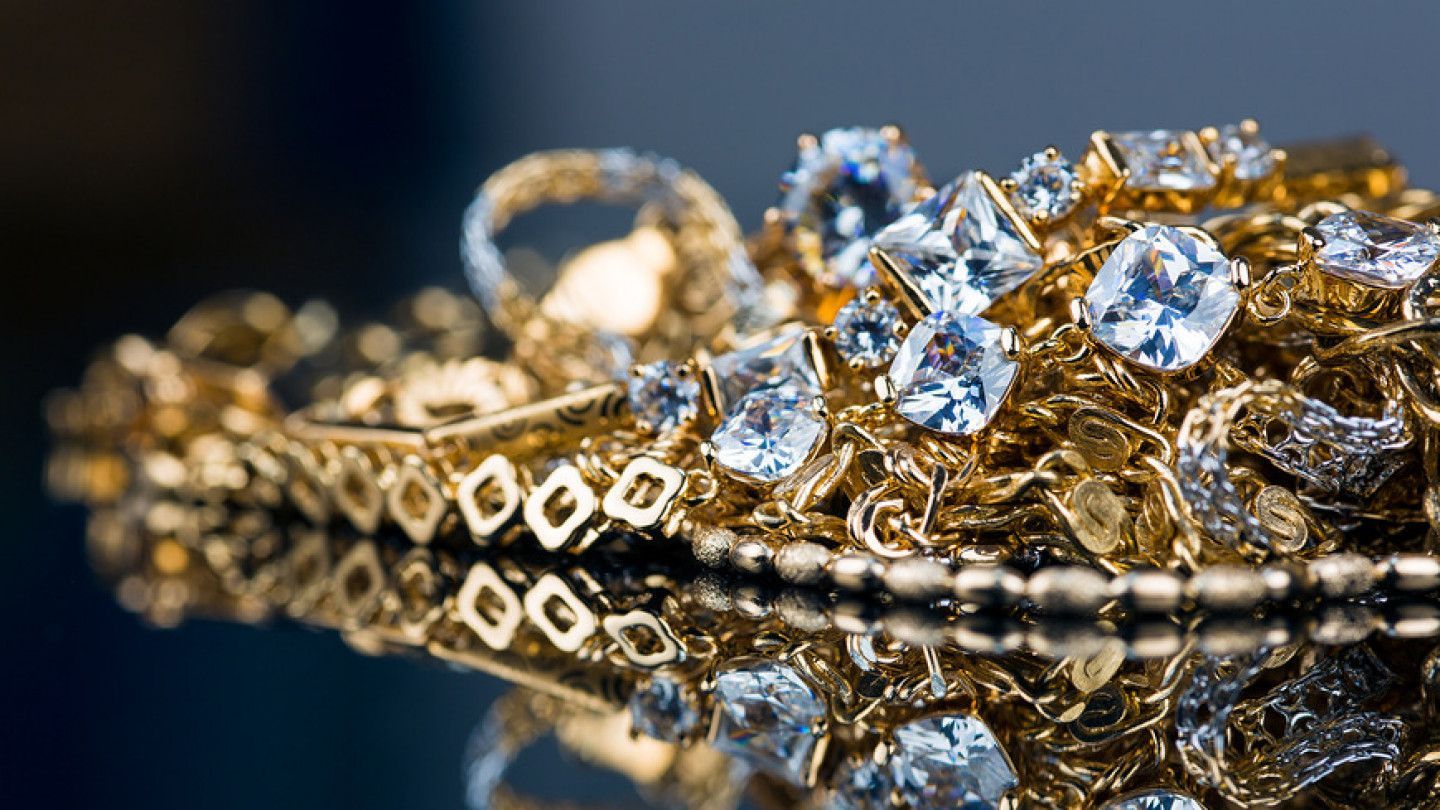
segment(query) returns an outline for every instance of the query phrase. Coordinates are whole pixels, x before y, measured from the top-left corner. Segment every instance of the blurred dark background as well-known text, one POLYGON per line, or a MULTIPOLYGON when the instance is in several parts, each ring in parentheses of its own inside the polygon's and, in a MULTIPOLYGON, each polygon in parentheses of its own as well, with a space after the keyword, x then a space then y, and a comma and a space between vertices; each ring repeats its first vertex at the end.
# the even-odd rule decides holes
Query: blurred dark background
POLYGON ((45 440, 38 404, 43 391, 75 380, 92 348, 126 330, 158 334, 199 297, 234 286, 270 289, 292 301, 323 294, 349 315, 381 312, 397 296, 426 283, 458 284, 457 219, 476 183, 523 152, 547 147, 632 145, 679 158, 717 185, 746 227, 755 227, 798 133, 845 123, 903 123, 935 179, 969 167, 1000 171, 1049 141, 1077 154, 1092 128, 1192 127, 1256 116, 1273 142, 1369 129, 1408 163, 1417 184, 1440 183, 1440 108, 1434 98, 1440 6, 1423 3, 1084 3, 791 2, 782 4, 536 3, 201 2, 8 0, 0 6, 0 211, 4 212, 0 423, 4 428, 0 601, 11 641, 0 660, 0 805, 11 807, 459 807, 460 753, 470 728, 502 686, 484 677, 355 655, 330 635, 196 623, 173 632, 151 631, 120 611, 91 578, 82 555, 80 509, 48 505, 39 482, 45 440))

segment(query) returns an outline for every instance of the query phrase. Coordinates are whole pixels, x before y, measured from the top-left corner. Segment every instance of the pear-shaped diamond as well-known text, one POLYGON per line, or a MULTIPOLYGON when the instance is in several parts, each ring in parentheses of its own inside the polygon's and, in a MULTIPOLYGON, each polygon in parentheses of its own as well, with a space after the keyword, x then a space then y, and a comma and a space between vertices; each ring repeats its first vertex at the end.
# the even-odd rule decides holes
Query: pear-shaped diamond
POLYGON ((1004 795, 1019 784, 1008 758, 990 729, 978 718, 967 715, 944 715, 917 720, 897 728, 893 734, 896 749, 889 762, 896 792, 911 808, 963 808, 967 810, 986 810, 999 807, 1004 795))
POLYGON ((1315 226, 1324 239, 1324 245, 1316 252, 1315 261, 1320 269, 1333 275, 1371 286, 1386 288, 1401 288, 1407 286, 1430 268, 1440 256, 1440 236, 1426 226, 1403 220, 1362 211, 1343 211, 1326 217, 1315 226))
POLYGON ((1176 371, 1194 365, 1210 351, 1238 309, 1239 294, 1231 278, 1232 264, 1212 243, 1175 227, 1150 225, 1133 232, 1119 243, 1096 275, 1085 297, 1094 336, 1104 345, 1129 360, 1158 371, 1176 371))
POLYGON ((941 311, 929 315, 910 330, 891 365, 888 376, 896 394, 895 408, 901 416, 925 428, 953 435, 971 434, 981 429, 991 421, 1012 386, 1019 365, 1007 355, 1003 345, 1002 328, 977 316, 941 311))
POLYGON ((876 235, 874 242, 923 290, 934 310, 948 310, 965 314, 978 314, 1001 296, 1018 287, 1043 267, 1043 259, 1022 230, 996 202, 983 175, 974 171, 949 184, 876 235))
POLYGON ((791 666, 770 661, 737 664, 716 674, 714 693, 718 709, 714 745, 718 751, 796 784, 805 783, 816 742, 826 716, 826 707, 814 690, 791 666))

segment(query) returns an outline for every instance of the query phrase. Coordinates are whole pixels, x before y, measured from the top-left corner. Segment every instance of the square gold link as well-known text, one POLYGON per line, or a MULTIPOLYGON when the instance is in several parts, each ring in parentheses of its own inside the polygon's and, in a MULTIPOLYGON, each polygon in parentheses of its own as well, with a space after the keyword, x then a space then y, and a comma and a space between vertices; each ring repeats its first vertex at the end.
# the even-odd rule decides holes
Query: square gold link
POLYGON ((329 480, 327 472, 309 449, 295 442, 288 450, 288 478, 285 489, 290 500, 306 519, 316 526, 329 524, 332 514, 329 480))
POLYGON ((386 579, 374 542, 362 541, 350 549, 335 566, 330 582, 331 597, 338 612, 352 622, 363 623, 377 606, 386 579))
POLYGON ((558 468, 526 498, 523 512, 525 521, 542 547, 550 551, 582 551, 598 538, 598 533, 591 523, 596 514, 597 504, 594 492, 584 480, 578 468, 568 464, 558 468))
POLYGON ((476 545, 489 545, 496 535, 509 524, 521 507, 521 493, 515 466, 504 455, 492 454, 477 467, 465 475, 457 488, 456 499, 463 519, 476 545), (498 495, 498 501, 491 499, 498 495))
POLYGON ((370 458, 356 447, 344 447, 341 451, 331 495, 334 504, 356 529, 365 534, 373 534, 379 529, 385 508, 385 499, 376 469, 370 458))
POLYGON ((456 610, 462 623, 476 634, 485 645, 495 650, 504 650, 510 646, 524 615, 521 600, 490 564, 478 563, 470 569, 456 597, 456 610))
POLYGON ((685 476, 684 471, 647 456, 638 456, 627 465, 618 480, 607 492, 602 503, 604 514, 611 519, 625 522, 637 530, 651 530, 660 527, 665 521, 684 488, 685 476))
POLYGON ((523 597, 525 612, 530 621, 542 631, 556 648, 564 652, 576 652, 598 629, 595 615, 591 609, 585 605, 567 582, 556 574, 548 573, 541 577, 523 597))
POLYGON ((623 614, 614 614, 604 617, 601 623, 604 630, 620 647, 621 651, 630 662, 640 667, 651 669, 679 662, 685 658, 685 651, 678 637, 660 617, 644 610, 636 609, 623 614))
POLYGON ((389 515, 413 542, 423 545, 431 542, 447 510, 447 504, 439 483, 429 471, 421 459, 415 456, 407 456, 401 464, 397 474, 386 495, 386 501, 389 515))

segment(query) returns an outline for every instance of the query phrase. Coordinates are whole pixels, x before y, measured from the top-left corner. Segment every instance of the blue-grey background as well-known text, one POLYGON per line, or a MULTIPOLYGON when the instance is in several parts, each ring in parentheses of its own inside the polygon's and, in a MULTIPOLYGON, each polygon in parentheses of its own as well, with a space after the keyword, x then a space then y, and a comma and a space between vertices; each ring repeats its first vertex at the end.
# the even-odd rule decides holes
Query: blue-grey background
MULTIPOLYGON (((460 750, 471 726, 501 687, 486 678, 354 655, 329 635, 198 624, 167 633, 142 628, 93 583, 82 558, 80 510, 47 504, 40 489, 42 391, 74 380, 93 346, 125 330, 158 333, 201 295, 238 285, 271 289, 292 299, 325 294, 349 313, 373 313, 424 282, 457 283, 457 218, 472 188, 489 172, 531 149, 632 144, 681 159, 717 185, 746 227, 755 227, 799 131, 850 123, 901 122, 937 179, 971 167, 998 171, 1050 141, 1076 153, 1091 129, 1206 125, 1255 115, 1274 141, 1370 129, 1409 163, 1418 184, 1440 183, 1435 88, 1440 7, 1432 3, 876 2, 692 3, 567 1, 496 3, 247 2, 9 0, 0 7, 0 205, 4 224, 0 372, 1 478, 0 593, 5 642, 0 661, 0 802, 5 807, 458 807, 460 750)), ((553 790, 581 793, 592 783, 553 768, 543 774, 553 790)), ((584 234, 584 222, 560 217, 554 235, 584 234)))

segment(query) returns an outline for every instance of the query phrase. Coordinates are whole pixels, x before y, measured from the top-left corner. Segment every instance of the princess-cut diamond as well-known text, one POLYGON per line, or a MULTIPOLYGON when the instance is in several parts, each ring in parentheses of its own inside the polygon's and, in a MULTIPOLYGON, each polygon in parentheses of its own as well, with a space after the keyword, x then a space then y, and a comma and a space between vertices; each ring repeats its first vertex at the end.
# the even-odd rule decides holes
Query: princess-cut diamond
POLYGON ((1192 132, 1169 130, 1154 130, 1110 134, 1110 139, 1131 174, 1125 184, 1130 188, 1143 191, 1201 191, 1215 188, 1216 180, 1207 154, 1192 132))
POLYGON ((895 408, 901 416, 925 428, 948 434, 961 435, 975 433, 990 422, 1011 388, 1019 365, 1007 355, 1003 346, 1001 327, 979 317, 940 311, 928 316, 909 331, 887 374, 896 392, 895 408))

